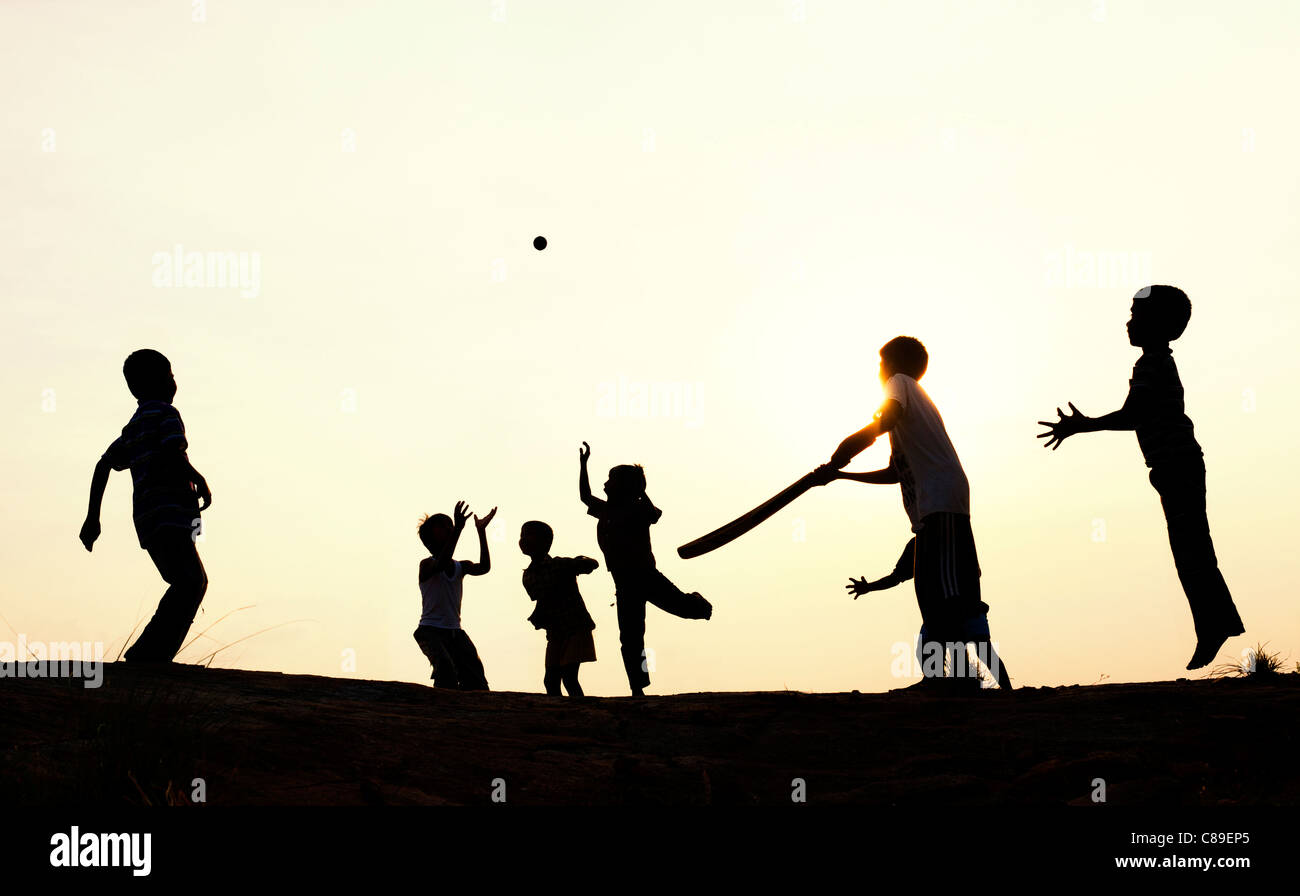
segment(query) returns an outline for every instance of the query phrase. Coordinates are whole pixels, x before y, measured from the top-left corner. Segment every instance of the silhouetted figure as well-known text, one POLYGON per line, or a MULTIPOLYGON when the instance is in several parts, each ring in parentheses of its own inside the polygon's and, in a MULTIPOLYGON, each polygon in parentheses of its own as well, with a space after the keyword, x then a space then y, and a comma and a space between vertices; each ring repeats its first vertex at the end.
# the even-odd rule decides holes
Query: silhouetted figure
POLYGON ((1054 450, 1073 433, 1134 430, 1149 472, 1149 480, 1160 496, 1178 575, 1192 612, 1198 642, 1186 669, 1193 670, 1208 665, 1228 638, 1243 634, 1245 629, 1218 566, 1209 530, 1206 506, 1206 476, 1203 453, 1193 434, 1193 424, 1184 411, 1184 392, 1169 344, 1183 334, 1191 315, 1190 301, 1182 290, 1165 284, 1143 288, 1135 294, 1127 327, 1130 344, 1144 350, 1135 364, 1127 398, 1120 410, 1097 418, 1088 418, 1070 403, 1071 415, 1065 415, 1058 406, 1058 421, 1038 421, 1050 429, 1038 435, 1054 450))
POLYGON ((561 683, 572 698, 584 696, 578 678, 580 663, 597 661, 593 633, 595 624, 586 607, 577 584, 577 576, 593 572, 598 566, 597 560, 583 556, 571 558, 549 556, 554 531, 543 521, 529 521, 522 525, 519 544, 521 551, 532 559, 522 575, 523 586, 536 606, 528 620, 536 628, 545 630, 547 636, 544 682, 547 695, 561 696, 561 683))
POLYGON ((422 600, 422 615, 413 636, 433 667, 432 677, 436 687, 465 690, 488 690, 483 665, 472 641, 461 625, 461 609, 464 577, 483 575, 490 571, 490 557, 485 530, 497 511, 495 507, 483 519, 475 515, 481 559, 476 563, 452 560, 455 548, 470 514, 464 501, 455 504, 453 519, 444 514, 435 514, 422 519, 418 530, 419 538, 432 555, 419 563, 419 583, 422 600))
POLYGON ((194 541, 200 530, 200 512, 211 504, 211 494, 203 477, 190 464, 186 453, 188 446, 181 417, 171 403, 178 388, 167 357, 156 351, 144 348, 129 355, 122 370, 130 390, 138 401, 137 411, 97 462, 91 484, 88 512, 79 537, 89 552, 100 533, 100 510, 109 472, 130 469, 133 482, 133 519, 140 546, 149 554, 168 587, 149 623, 125 655, 126 661, 170 663, 180 649, 209 584, 194 541))
POLYGON ((644 649, 645 605, 650 603, 671 614, 687 619, 710 619, 713 607, 697 592, 685 594, 658 570, 652 553, 649 527, 658 521, 662 513, 647 497, 644 472, 639 465, 620 465, 611 469, 604 488, 608 501, 592 496, 587 467, 591 449, 584 441, 580 453, 579 494, 590 515, 598 519, 597 540, 615 584, 622 657, 633 696, 642 696, 650 681, 644 649))
MULTIPOLYGON (((915 537, 905 546, 892 572, 881 579, 869 582, 864 576, 856 580, 851 577, 846 589, 856 598, 874 591, 886 590, 913 579, 915 560, 915 537)), ((1000 687, 1008 690, 1012 688, 1009 675, 989 639, 986 617, 977 617, 974 625, 958 633, 963 637, 969 636, 969 642, 975 647, 977 656, 994 676, 1000 687)), ((937 659, 945 663, 944 672, 946 676, 956 675, 958 671, 968 668, 969 653, 964 663, 957 654, 957 650, 966 650, 966 642, 950 642, 945 645, 948 656, 940 658, 934 652, 927 657, 925 651, 927 645, 933 644, 926 626, 922 624, 918 637, 916 653, 919 666, 924 670, 928 661, 932 665, 937 659)))
MULTIPOLYGON (((924 653, 942 650, 945 643, 989 641, 987 619, 988 605, 981 600, 980 572, 971 525, 968 482, 936 406, 918 383, 928 367, 928 353, 917 339, 899 336, 881 347, 879 376, 886 396, 872 423, 843 440, 828 464, 818 469, 824 484, 839 479, 875 484, 900 484, 904 506, 915 534, 914 585, 928 641, 922 643, 924 653), (891 460, 886 469, 861 473, 846 473, 839 469, 886 432, 890 436, 891 460)), ((922 685, 943 676, 941 670, 923 677, 922 685)), ((923 663, 923 673, 937 671, 923 663)))

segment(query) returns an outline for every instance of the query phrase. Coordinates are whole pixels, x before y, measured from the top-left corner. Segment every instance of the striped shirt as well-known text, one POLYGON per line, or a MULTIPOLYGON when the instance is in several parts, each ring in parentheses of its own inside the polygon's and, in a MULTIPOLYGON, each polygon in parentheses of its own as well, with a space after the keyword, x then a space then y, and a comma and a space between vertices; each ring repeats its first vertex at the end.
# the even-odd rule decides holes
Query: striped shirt
POLYGON ((111 444, 103 455, 114 471, 131 470, 133 483, 133 520, 141 548, 147 548, 151 538, 164 528, 179 528, 191 533, 199 520, 198 499, 190 480, 186 451, 188 446, 183 423, 177 410, 169 403, 159 400, 140 400, 137 410, 122 431, 122 435, 111 444))
POLYGON ((1145 350, 1134 366, 1129 392, 1122 409, 1135 420, 1136 436, 1147 466, 1151 468, 1191 461, 1198 461, 1204 455, 1194 436, 1192 422, 1184 412, 1184 392, 1170 348, 1166 346, 1145 350))

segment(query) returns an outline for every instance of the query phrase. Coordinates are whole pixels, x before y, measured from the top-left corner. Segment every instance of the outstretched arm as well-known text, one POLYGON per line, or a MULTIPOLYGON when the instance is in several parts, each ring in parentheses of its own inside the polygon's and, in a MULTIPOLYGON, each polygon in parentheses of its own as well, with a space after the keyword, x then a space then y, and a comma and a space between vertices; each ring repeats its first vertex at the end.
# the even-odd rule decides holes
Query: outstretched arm
POLYGON ((896 470, 892 466, 875 471, 854 473, 839 471, 834 471, 834 478, 871 484, 898 484, 900 480, 896 470))
POLYGON ((455 506, 453 513, 453 532, 446 542, 432 558, 432 569, 436 572, 444 572, 450 574, 453 568, 453 560, 454 552, 461 534, 469 517, 469 508, 465 502, 459 501, 455 506))
POLYGON ((106 454, 99 459, 94 469, 90 490, 87 514, 78 536, 87 550, 91 552, 94 543, 101 533, 100 516, 102 500, 112 466, 106 454))
POLYGON ((584 441, 580 450, 580 465, 579 488, 580 498, 585 505, 592 508, 594 499, 591 491, 587 466, 591 453, 590 446, 584 441))
POLYGON ((1091 418, 1082 413, 1072 403, 1066 402, 1072 413, 1067 415, 1057 408, 1058 421, 1038 421, 1039 425, 1048 426, 1048 431, 1037 434, 1039 439, 1048 439, 1042 444, 1055 450, 1067 437, 1078 433, 1104 431, 1131 431, 1137 427, 1137 416, 1127 404, 1118 410, 1097 418, 1091 418))
POLYGON ((902 412, 902 406, 895 400, 889 399, 881 407, 872 423, 843 440, 832 456, 829 466, 839 469, 846 465, 859 453, 869 447, 878 438, 893 428, 902 412))
POLYGON ((891 588, 911 579, 913 575, 915 540, 914 538, 908 542, 898 560, 894 569, 889 575, 873 582, 868 582, 863 576, 860 580, 850 579, 850 584, 845 586, 855 599, 859 596, 873 591, 891 588))
POLYGON ((486 529, 498 509, 494 507, 486 516, 481 518, 475 515, 475 523, 478 534, 480 558, 477 563, 464 562, 462 567, 466 575, 484 575, 490 571, 490 554, 486 534, 486 529))

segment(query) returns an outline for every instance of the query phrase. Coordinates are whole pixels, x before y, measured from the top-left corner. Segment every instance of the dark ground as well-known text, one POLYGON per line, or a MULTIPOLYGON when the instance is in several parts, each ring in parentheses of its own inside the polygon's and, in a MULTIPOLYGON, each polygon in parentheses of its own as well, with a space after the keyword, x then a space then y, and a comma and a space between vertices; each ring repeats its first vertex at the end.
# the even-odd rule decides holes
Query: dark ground
POLYGON ((1273 681, 1207 680, 979 692, 965 697, 915 694, 704 693, 662 697, 562 699, 529 694, 441 692, 424 685, 182 666, 154 671, 110 663, 99 690, 66 680, 0 678, 0 805, 184 803, 191 799, 193 778, 204 778, 209 804, 482 804, 490 802, 495 779, 502 779, 511 804, 790 804, 794 778, 804 779, 808 803, 891 805, 1090 804, 1094 778, 1104 778, 1110 805, 1300 804, 1300 675, 1282 675, 1273 681))

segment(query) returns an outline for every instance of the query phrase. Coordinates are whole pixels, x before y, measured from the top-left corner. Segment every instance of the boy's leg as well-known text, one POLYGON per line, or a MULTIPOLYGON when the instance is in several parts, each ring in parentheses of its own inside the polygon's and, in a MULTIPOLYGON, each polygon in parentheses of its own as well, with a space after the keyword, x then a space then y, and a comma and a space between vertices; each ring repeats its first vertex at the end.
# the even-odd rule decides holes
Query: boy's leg
POLYGON ((125 660, 132 662, 171 662, 182 645, 206 591, 208 579, 188 529, 164 528, 153 537, 148 548, 148 553, 162 576, 169 586, 150 621, 132 646, 125 654, 125 660))
POLYGON ((645 601, 633 586, 616 582, 616 602, 620 639, 620 650, 630 687, 634 695, 639 695, 650 682, 644 654, 645 601))
POLYGON ((650 603, 671 614, 686 619, 710 619, 712 614, 712 605, 697 592, 687 594, 677 587, 658 568, 647 573, 643 583, 645 600, 650 603))
POLYGON ((978 659, 986 667, 997 682, 1000 689, 1011 690, 1012 686, 1009 674, 993 646, 992 642, 987 637, 973 641, 978 659))
POLYGON ((580 697, 584 696, 583 692, 578 680, 578 673, 581 665, 577 663, 573 663, 565 666, 560 670, 562 679, 565 687, 570 697, 580 697))
POLYGON ((453 630, 452 651, 460 680, 459 686, 461 690, 489 690, 484 668, 473 642, 463 629, 453 630))
POLYGON ((562 674, 559 667, 547 667, 544 676, 544 685, 547 696, 562 696, 561 689, 562 674))
POLYGON ((1179 469, 1152 471, 1150 478, 1159 493, 1166 518, 1169 539, 1178 575, 1191 609, 1198 641, 1189 669, 1199 668, 1211 662, 1226 639, 1244 633, 1244 627, 1225 581, 1218 567, 1209 528, 1206 507, 1205 473, 1203 465, 1179 469))
POLYGON ((431 678, 437 688, 456 689, 459 684, 455 663, 449 651, 442 635, 443 630, 432 626, 418 626, 413 637, 432 666, 431 678))

